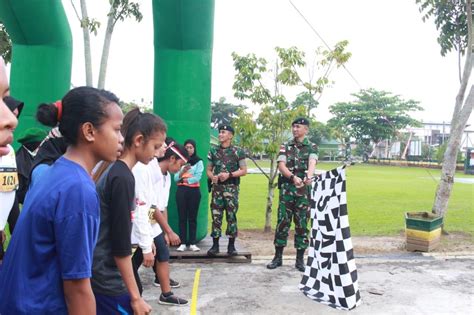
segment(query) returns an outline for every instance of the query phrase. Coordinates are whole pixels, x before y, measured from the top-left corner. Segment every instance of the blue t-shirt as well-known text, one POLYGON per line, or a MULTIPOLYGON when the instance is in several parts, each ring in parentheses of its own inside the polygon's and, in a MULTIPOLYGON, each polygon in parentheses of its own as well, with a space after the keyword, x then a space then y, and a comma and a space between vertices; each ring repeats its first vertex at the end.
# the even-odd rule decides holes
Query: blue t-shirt
POLYGON ((92 257, 98 234, 99 224, 99 202, 94 183, 84 169, 76 163, 62 157, 46 170, 41 178, 29 191, 0 271, 0 314, 68 314, 63 289, 63 280, 91 278, 92 257))

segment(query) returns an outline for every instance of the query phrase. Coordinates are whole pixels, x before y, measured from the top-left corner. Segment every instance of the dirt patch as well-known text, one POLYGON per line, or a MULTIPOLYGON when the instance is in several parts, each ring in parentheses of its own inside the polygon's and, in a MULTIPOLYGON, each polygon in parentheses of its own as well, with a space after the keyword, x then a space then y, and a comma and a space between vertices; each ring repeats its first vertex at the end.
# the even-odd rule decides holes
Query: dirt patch
MULTIPOLYGON (((405 247, 405 236, 402 231, 398 236, 356 236, 352 237, 354 249, 356 255, 393 253, 399 253, 406 252, 405 247)), ((269 256, 274 254, 274 247, 273 242, 274 236, 274 232, 266 233, 260 230, 241 230, 239 233, 239 243, 255 256, 269 256)), ((453 233, 447 235, 443 235, 439 247, 432 252, 438 253, 455 252, 474 252, 474 237, 466 233, 453 233)), ((294 246, 294 232, 291 230, 287 246, 284 253, 286 255, 292 255, 296 253, 294 246)))

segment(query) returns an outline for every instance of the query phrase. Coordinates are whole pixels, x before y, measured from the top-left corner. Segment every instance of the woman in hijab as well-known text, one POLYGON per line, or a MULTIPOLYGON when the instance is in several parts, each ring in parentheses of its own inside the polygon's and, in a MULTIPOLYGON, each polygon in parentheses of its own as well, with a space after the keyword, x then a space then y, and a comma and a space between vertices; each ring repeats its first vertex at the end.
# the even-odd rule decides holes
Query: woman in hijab
POLYGON ((178 247, 177 251, 183 251, 188 248, 193 251, 198 251, 201 249, 196 246, 196 237, 197 215, 201 198, 200 187, 200 181, 204 168, 202 159, 196 154, 196 143, 193 139, 189 139, 184 142, 184 146, 190 157, 187 164, 184 165, 179 172, 175 174, 174 178, 178 186, 176 194, 179 222, 179 234, 182 244, 178 247), (189 223, 189 237, 187 237, 187 227, 189 223))

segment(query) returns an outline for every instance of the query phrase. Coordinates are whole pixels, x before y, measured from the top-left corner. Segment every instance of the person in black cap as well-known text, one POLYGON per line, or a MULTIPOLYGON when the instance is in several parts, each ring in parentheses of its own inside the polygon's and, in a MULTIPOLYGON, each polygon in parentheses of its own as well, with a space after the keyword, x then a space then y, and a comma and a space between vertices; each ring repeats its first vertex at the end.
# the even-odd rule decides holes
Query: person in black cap
POLYGON ((208 252, 208 256, 214 256, 219 253, 219 239, 221 236, 221 229, 224 210, 226 213, 227 226, 226 233, 229 238, 227 253, 230 255, 236 255, 235 240, 238 234, 236 213, 238 209, 238 200, 240 177, 246 175, 247 169, 244 150, 231 144, 234 134, 234 129, 229 125, 220 125, 218 128, 220 145, 212 146, 208 155, 208 164, 206 172, 208 177, 212 182, 212 197, 211 201, 212 229, 211 236, 213 239, 213 245, 208 252))
POLYGON ((274 241, 275 249, 275 255, 273 259, 267 266, 268 269, 274 269, 282 265, 282 256, 284 247, 287 245, 287 240, 292 219, 295 223, 295 238, 294 245, 297 251, 295 267, 300 271, 304 271, 305 267, 303 258, 305 250, 308 246, 308 239, 307 235, 308 231, 309 195, 312 179, 317 161, 317 149, 316 145, 310 142, 306 136, 309 130, 309 120, 305 118, 296 118, 292 124, 292 133, 294 138, 288 142, 281 145, 277 160, 280 173, 279 182, 279 198, 278 219, 275 231, 275 237, 274 241))

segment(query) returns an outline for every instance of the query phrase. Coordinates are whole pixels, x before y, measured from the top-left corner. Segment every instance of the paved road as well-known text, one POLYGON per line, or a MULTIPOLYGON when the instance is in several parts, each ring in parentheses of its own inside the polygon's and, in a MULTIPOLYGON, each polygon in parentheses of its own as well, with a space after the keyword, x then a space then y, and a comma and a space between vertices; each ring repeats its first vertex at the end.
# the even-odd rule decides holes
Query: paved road
MULTIPOLYGON (((146 269, 141 270, 145 287, 144 297, 154 308, 154 314, 190 314, 194 278, 197 269, 201 269, 196 306, 197 314, 340 314, 344 313, 311 300, 298 291, 297 287, 302 275, 293 268, 294 260, 290 257, 284 261, 284 266, 274 271, 265 269, 269 257, 262 257, 249 264, 212 263, 206 264, 176 263, 171 264, 172 277, 182 282, 182 287, 173 291, 178 295, 189 298, 190 305, 183 307, 172 307, 159 305, 156 300, 161 290, 152 286, 152 273, 146 269)), ((401 255, 367 256, 356 258, 359 275, 359 286, 363 303, 349 314, 473 314, 474 306, 474 254, 470 255, 465 254, 458 256, 423 256, 419 254, 408 253, 401 255)))

